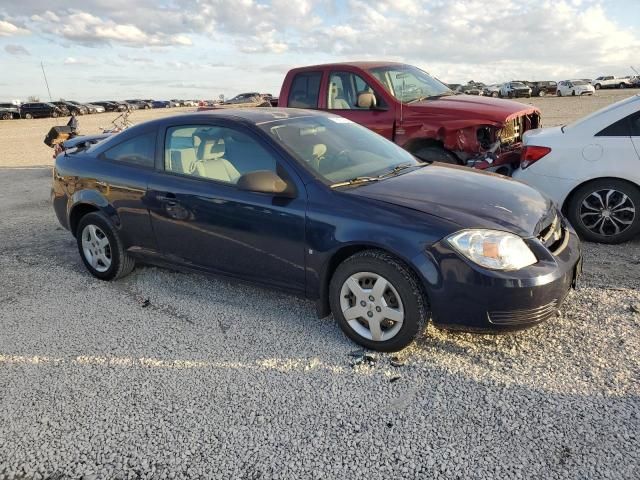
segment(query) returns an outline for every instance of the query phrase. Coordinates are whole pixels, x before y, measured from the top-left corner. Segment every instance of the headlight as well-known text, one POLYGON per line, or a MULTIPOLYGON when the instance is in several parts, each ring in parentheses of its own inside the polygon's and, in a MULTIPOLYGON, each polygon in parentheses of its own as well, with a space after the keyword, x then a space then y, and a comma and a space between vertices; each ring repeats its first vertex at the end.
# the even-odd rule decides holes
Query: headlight
POLYGON ((475 263, 485 268, 497 270, 517 270, 536 263, 537 259, 523 240, 518 235, 500 231, 480 229, 476 230, 464 230, 451 235, 447 239, 456 250, 475 263))

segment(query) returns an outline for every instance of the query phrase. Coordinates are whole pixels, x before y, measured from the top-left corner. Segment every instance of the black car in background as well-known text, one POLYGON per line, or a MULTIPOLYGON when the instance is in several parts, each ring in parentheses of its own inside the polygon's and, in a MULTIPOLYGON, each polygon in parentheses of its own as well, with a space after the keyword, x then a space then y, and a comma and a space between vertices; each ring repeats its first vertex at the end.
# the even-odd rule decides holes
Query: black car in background
POLYGON ((31 102, 20 105, 20 113, 23 118, 27 119, 47 117, 53 117, 53 118, 64 115, 63 111, 60 108, 53 104, 48 102, 31 102))
POLYGON ((64 106, 68 112, 66 113, 73 116, 89 114, 89 109, 85 106, 76 102, 68 101, 59 101, 57 102, 51 102, 61 108, 64 106))
POLYGON ((98 105, 104 108, 106 112, 119 112, 127 110, 127 106, 121 103, 113 101, 98 101, 96 102, 92 102, 93 105, 98 105))
POLYGON ((136 106, 140 109, 149 109, 153 108, 152 105, 152 100, 131 99, 129 100, 125 100, 125 102, 136 106))
POLYGON ((19 108, 15 105, 6 101, 5 103, 0 103, 0 119, 5 120, 17 119, 21 118, 19 108))
POLYGON ((553 81, 535 81, 531 82, 525 82, 527 86, 531 87, 531 95, 536 96, 555 95, 557 90, 557 82, 553 81))

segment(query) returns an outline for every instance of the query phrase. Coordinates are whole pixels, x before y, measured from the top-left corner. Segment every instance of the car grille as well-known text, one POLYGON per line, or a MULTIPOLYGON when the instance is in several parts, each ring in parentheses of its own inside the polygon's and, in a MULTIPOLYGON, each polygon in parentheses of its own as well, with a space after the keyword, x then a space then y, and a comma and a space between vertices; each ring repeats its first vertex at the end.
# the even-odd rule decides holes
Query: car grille
POLYGON ((552 222, 547 227, 543 228, 538 236, 538 238, 543 245, 555 256, 559 255, 567 246, 569 238, 569 233, 560 216, 556 214, 552 222))
POLYGON ((525 132, 529 130, 541 127, 541 122, 540 115, 536 113, 533 113, 528 115, 523 115, 514 119, 507 121, 502 129, 499 130, 498 137, 503 145, 513 144, 522 142, 522 137, 525 132))
POLYGON ((528 309, 505 311, 494 311, 488 312, 488 319, 490 323, 503 326, 511 326, 536 323, 544 321, 555 316, 559 306, 559 302, 555 299, 547 304, 536 308, 528 309))

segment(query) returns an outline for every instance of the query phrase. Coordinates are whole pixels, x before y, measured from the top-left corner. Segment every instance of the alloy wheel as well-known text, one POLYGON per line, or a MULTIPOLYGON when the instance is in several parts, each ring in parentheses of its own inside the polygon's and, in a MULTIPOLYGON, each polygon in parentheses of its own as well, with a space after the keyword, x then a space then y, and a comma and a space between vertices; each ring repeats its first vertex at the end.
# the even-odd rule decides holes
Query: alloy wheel
POLYGON ((636 214, 636 208, 631 198, 623 192, 613 189, 603 189, 591 193, 584 199, 580 207, 580 218, 584 226, 591 231, 599 235, 610 237, 619 235, 631 226, 634 222, 636 214))
POLYGON ((395 287, 385 278, 375 273, 367 272, 359 272, 350 276, 344 283, 341 289, 340 304, 343 315, 348 324, 357 334, 366 339, 378 342, 386 341, 396 336, 401 329, 405 318, 404 308, 399 294, 395 287))
POLYGON ((97 225, 89 224, 82 230, 82 247, 85 258, 91 267, 101 273, 105 272, 111 267, 112 257, 111 247, 107 236, 97 225))

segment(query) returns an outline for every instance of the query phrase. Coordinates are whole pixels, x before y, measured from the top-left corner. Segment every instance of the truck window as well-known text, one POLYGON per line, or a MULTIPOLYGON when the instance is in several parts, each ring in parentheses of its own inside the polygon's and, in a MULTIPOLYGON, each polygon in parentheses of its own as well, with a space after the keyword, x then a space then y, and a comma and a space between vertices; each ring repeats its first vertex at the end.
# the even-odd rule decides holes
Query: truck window
POLYGON ((296 75, 293 79, 289 93, 288 102, 288 106, 294 108, 310 108, 314 109, 318 107, 318 101, 322 72, 304 72, 296 75))
POLYGON ((358 75, 350 72, 332 72, 329 79, 329 87, 327 93, 327 105, 328 109, 337 110, 367 110, 376 105, 380 105, 380 101, 369 84, 358 75))

